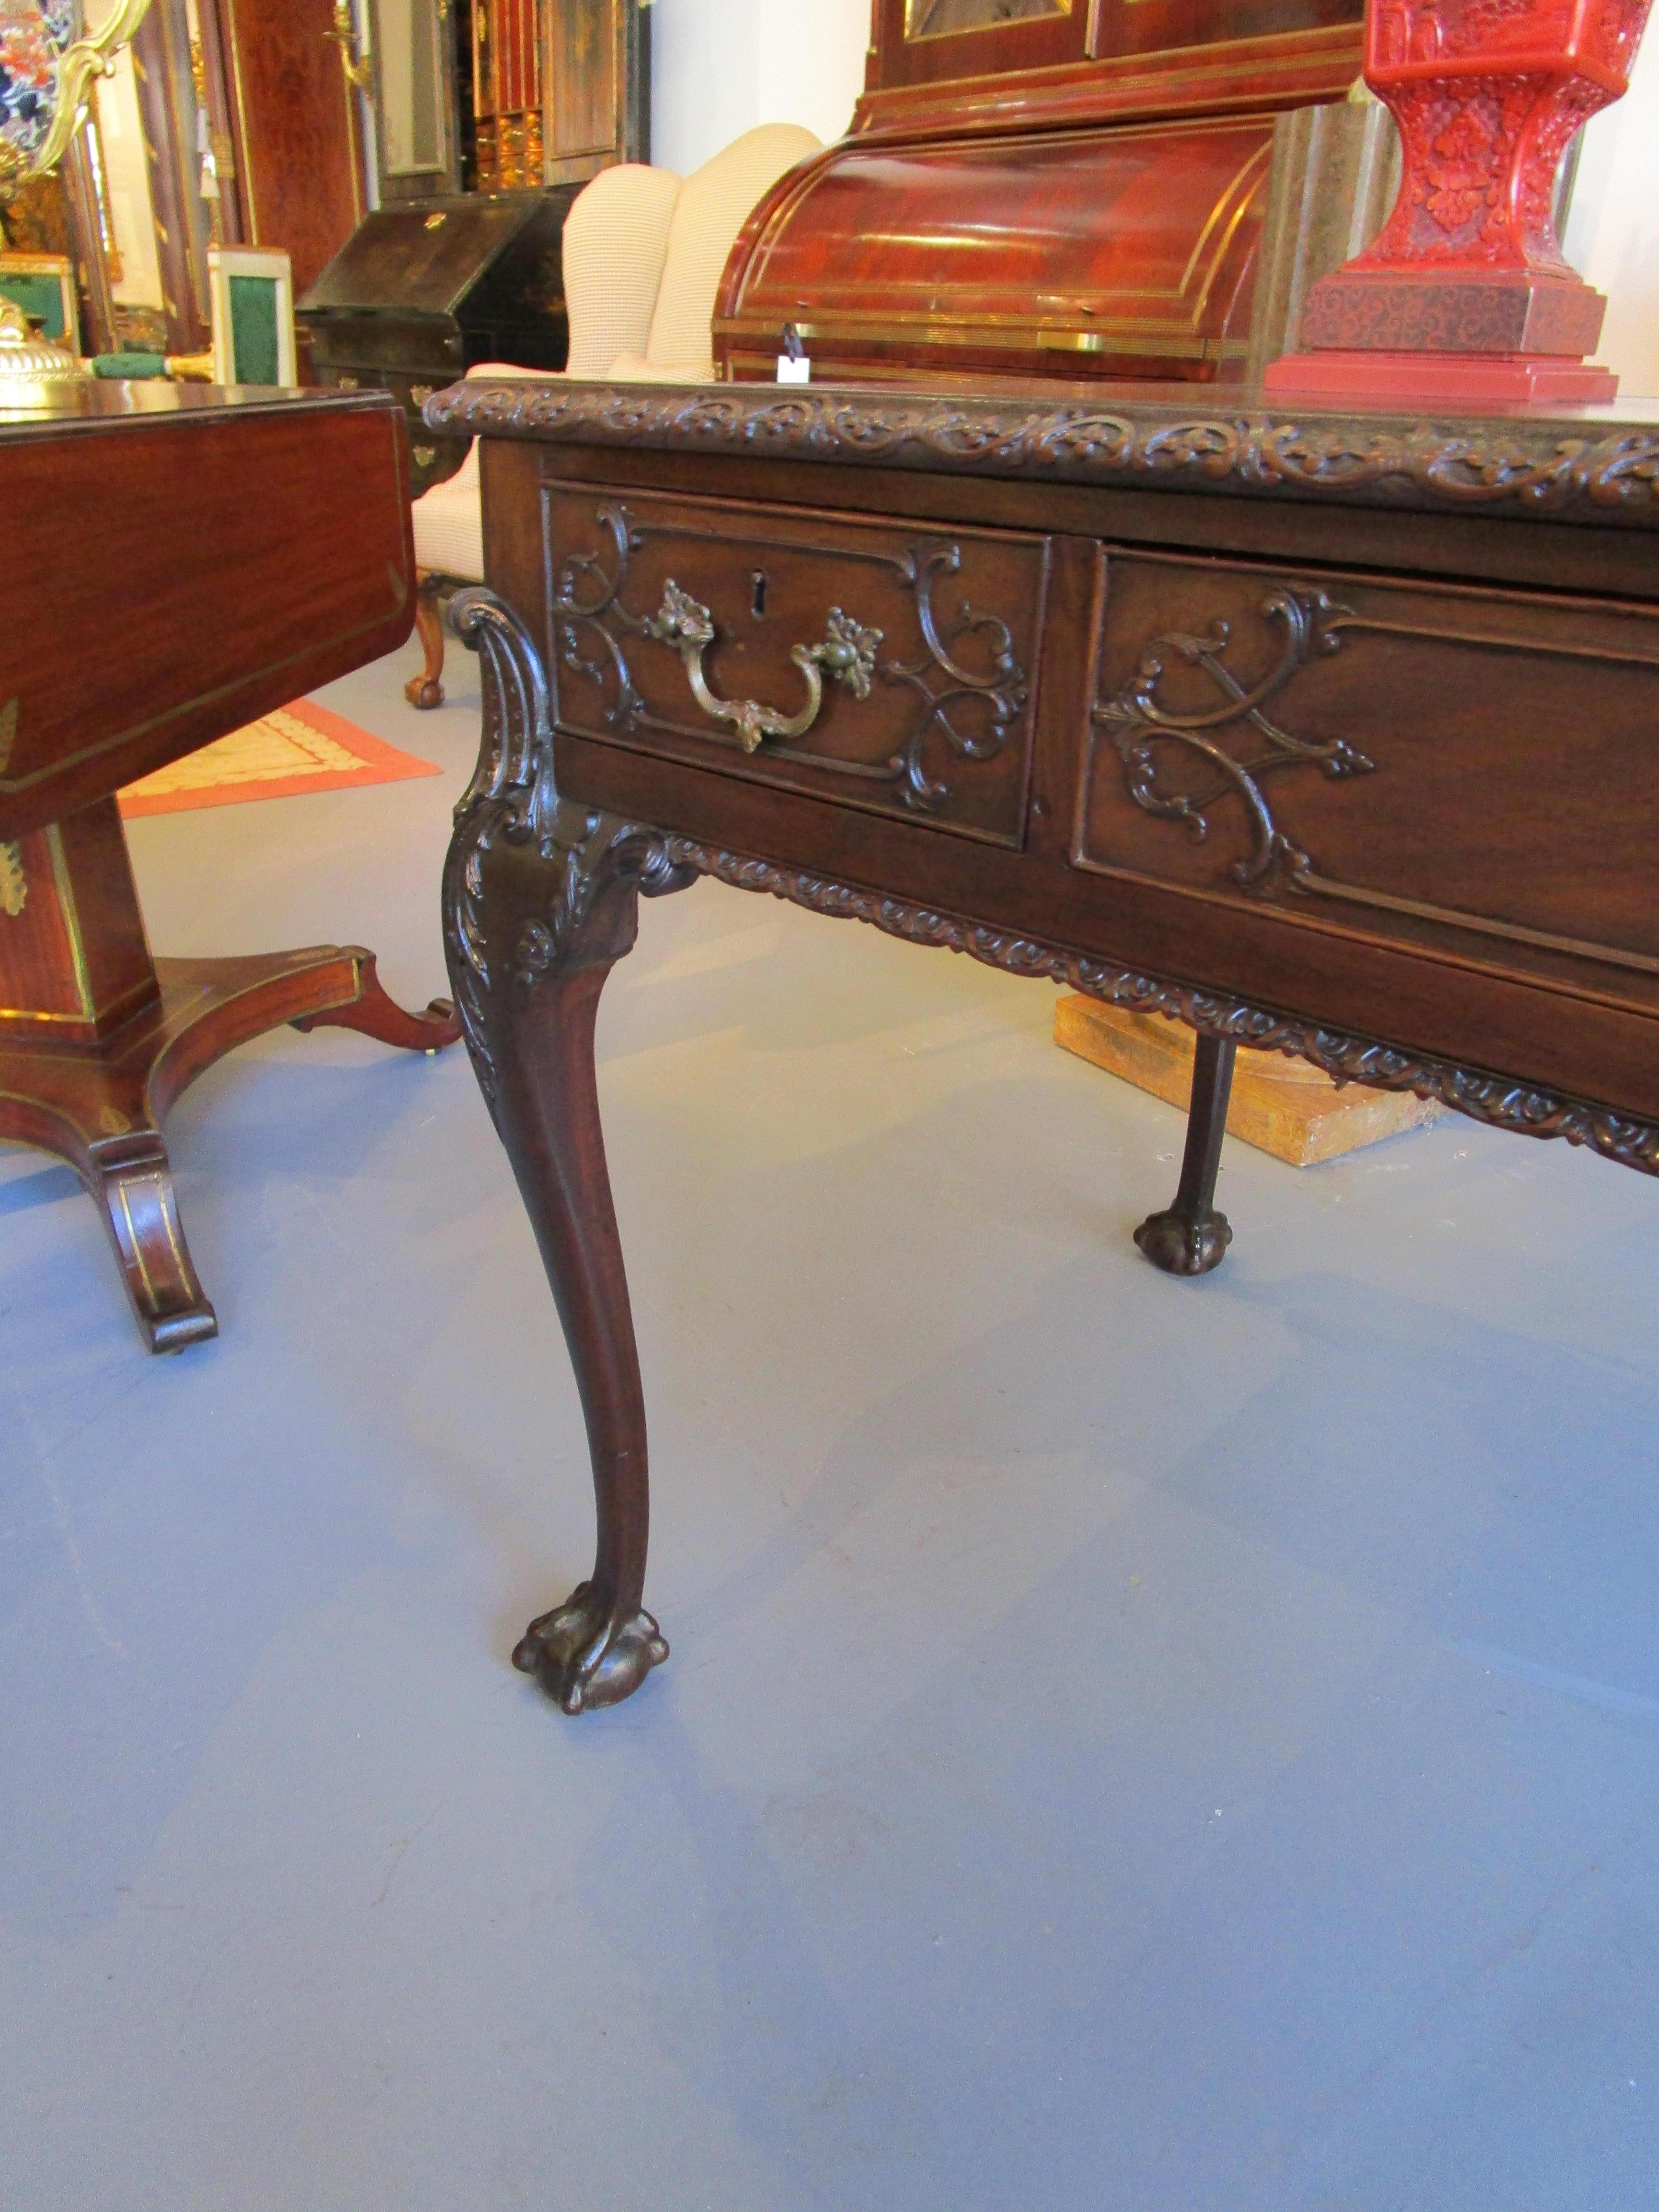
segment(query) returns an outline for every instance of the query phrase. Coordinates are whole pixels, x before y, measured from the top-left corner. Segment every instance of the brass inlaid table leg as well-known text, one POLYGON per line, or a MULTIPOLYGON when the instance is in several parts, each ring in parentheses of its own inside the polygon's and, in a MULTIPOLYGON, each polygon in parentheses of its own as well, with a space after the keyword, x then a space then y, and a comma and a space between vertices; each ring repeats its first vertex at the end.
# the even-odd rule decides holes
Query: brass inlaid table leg
POLYGON ((40 1148, 72 1165, 100 1210, 138 1324, 153 1352, 175 1352, 216 1334, 217 1320, 197 1275, 182 1228, 162 1130, 167 1114, 185 1090, 226 1053, 280 1025, 351 1027, 403 1049, 438 1051, 457 1040, 459 1025, 447 1001, 410 1015, 386 997, 368 950, 329 946, 238 959, 150 960, 116 805, 109 799, 65 822, 15 842, 8 866, 11 892, 0 927, 0 1138, 40 1148))

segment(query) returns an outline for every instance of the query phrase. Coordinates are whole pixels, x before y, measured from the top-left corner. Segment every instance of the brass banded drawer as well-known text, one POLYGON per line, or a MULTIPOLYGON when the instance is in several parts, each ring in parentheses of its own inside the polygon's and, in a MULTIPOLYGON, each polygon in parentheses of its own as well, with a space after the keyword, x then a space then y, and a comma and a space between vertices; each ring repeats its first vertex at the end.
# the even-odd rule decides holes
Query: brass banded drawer
POLYGON ((1092 873, 1152 881, 1238 906, 1270 902, 1304 922, 1584 986, 1648 1006, 1659 1001, 1659 617, 1631 605, 1398 582, 1326 570, 1316 578, 1241 563, 1201 562, 1106 548, 1104 612, 1074 828, 1073 865, 1092 873))
POLYGON ((826 515, 552 482, 543 486, 555 711, 560 727, 586 738, 1018 848, 1024 839, 1049 543, 1041 537, 826 515))

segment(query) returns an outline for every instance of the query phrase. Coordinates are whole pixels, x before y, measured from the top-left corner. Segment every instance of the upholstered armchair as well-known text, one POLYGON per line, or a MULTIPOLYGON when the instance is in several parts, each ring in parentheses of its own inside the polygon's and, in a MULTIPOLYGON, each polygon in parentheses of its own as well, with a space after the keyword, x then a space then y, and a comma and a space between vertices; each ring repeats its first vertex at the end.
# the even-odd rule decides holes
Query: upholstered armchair
MULTIPOLYGON (((777 178, 821 148, 812 133, 793 125, 768 125, 749 132, 685 180, 663 168, 630 163, 603 171, 574 202, 563 229, 563 259, 571 340, 566 377, 620 381, 713 381, 712 325, 716 297, 726 261, 748 216, 777 178)), ((483 580, 482 510, 478 450, 476 441, 459 471, 413 503, 420 629, 426 659, 422 672, 405 687, 410 704, 429 709, 444 702, 442 601, 459 586, 483 580)), ((542 377, 543 374, 485 363, 468 372, 471 378, 542 377)))

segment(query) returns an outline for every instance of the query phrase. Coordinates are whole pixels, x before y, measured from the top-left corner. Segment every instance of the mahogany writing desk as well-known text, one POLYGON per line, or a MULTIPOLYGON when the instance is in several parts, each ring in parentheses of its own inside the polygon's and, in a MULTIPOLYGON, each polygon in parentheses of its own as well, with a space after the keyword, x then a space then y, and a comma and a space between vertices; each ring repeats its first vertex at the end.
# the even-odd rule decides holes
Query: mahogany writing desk
POLYGON ((131 782, 402 644, 414 623, 413 557, 403 420, 384 394, 345 399, 153 384, 40 386, 41 404, 0 410, 0 502, 6 517, 7 612, 0 643, 0 1138, 40 1146, 70 1163, 100 1207, 137 1318, 152 1350, 174 1352, 217 1329, 184 1240, 161 1124, 181 1091, 227 1052, 277 1024, 350 1026, 396 1046, 434 1051, 459 1034, 448 1005, 410 1016, 387 999, 363 948, 326 946, 246 959, 152 960, 114 793, 131 782))
POLYGON ((448 960, 472 1058, 537 1229, 583 1393, 599 1510, 594 1576, 530 1630, 516 1656, 573 1712, 627 1697, 667 1650, 643 1602, 648 1502, 644 1409, 593 1086, 592 1025, 606 972, 634 944, 637 902, 708 876, 1191 1024, 1200 1043, 1182 1189, 1139 1241, 1158 1265, 1194 1273, 1218 1261, 1228 1234, 1212 1202, 1233 1052, 1240 1042, 1303 1057, 1340 1079, 1417 1091, 1498 1127, 1577 1142, 1650 1174, 1659 1166, 1659 431, 1639 404, 1593 414, 1458 421, 1271 412, 1249 397, 1121 386, 1106 399, 471 383, 428 403, 433 428, 482 434, 489 589, 457 603, 458 626, 484 659, 486 723, 479 771, 459 811, 444 889, 448 960))

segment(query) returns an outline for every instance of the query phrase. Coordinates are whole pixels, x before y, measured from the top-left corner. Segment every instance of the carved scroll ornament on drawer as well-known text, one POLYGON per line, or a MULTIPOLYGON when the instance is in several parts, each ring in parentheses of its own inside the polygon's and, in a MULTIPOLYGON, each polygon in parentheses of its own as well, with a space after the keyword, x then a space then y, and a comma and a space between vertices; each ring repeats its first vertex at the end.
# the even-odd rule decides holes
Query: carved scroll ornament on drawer
POLYGON ((1659 977, 1659 911, 1651 896, 1650 823, 1659 814, 1659 621, 1629 607, 1338 577, 1285 583, 1245 567, 1196 568, 1163 556, 1125 555, 1110 560, 1106 623, 1073 855, 1075 866, 1319 913, 1365 911, 1383 936, 1462 932, 1509 945, 1659 977), (1583 805, 1584 793, 1613 786, 1627 794, 1622 820, 1583 805), (1584 662, 1599 664, 1595 685, 1583 684, 1584 662))
POLYGON ((1374 773, 1374 763, 1340 737, 1301 738, 1271 718, 1267 710, 1311 659, 1339 650, 1354 615, 1321 592, 1274 591, 1262 599, 1261 617, 1284 635, 1278 662, 1247 688, 1227 665, 1233 625, 1218 618, 1204 635, 1170 630, 1152 640, 1130 684, 1093 709, 1094 724, 1109 733, 1121 760, 1127 794, 1147 814, 1185 823, 1196 842, 1208 840, 1211 811, 1232 798, 1242 805, 1253 838, 1250 854, 1231 863, 1227 872, 1241 885, 1270 887, 1277 881, 1306 890, 1321 887, 1309 856, 1280 830, 1269 804, 1266 781, 1274 771, 1313 767, 1333 779, 1374 773), (1203 672, 1213 690, 1213 703, 1183 713, 1164 702, 1159 694, 1169 665, 1176 659, 1203 672), (1227 743, 1249 732, 1242 758, 1227 743))
MULTIPOLYGON (((1031 683, 1009 623, 965 601, 941 611, 941 587, 963 570, 963 544, 932 539, 892 550, 894 532, 871 529, 866 545, 848 525, 817 543, 733 534, 663 520, 618 501, 585 510, 596 551, 561 551, 551 611, 561 676, 561 720, 577 731, 647 745, 658 736, 726 749, 763 770, 769 763, 836 776, 842 788, 924 817, 962 816, 945 824, 1012 840, 1020 830, 1024 759, 1005 761, 1011 735, 1026 721, 1031 683), (784 666, 750 697, 722 676, 723 659, 742 672, 764 636, 784 666), (756 619, 744 629, 720 622, 708 603, 740 583, 756 619), (780 613, 765 630, 769 570, 790 585, 799 619, 780 613), (1003 765, 995 792, 977 799, 962 787, 960 771, 1003 765), (817 744, 837 698, 854 710, 835 747, 817 744), (684 671, 677 698, 653 657, 666 647, 684 671), (920 650, 907 648, 899 631, 910 631, 920 650), (653 573, 639 574, 643 552, 653 573)), ((1041 599, 1041 544, 1020 550, 1033 564, 1028 598, 1041 599)), ((558 510, 561 537, 572 527, 568 505, 558 510)), ((1034 627, 1040 610, 1035 604, 1022 611, 1034 627)))

